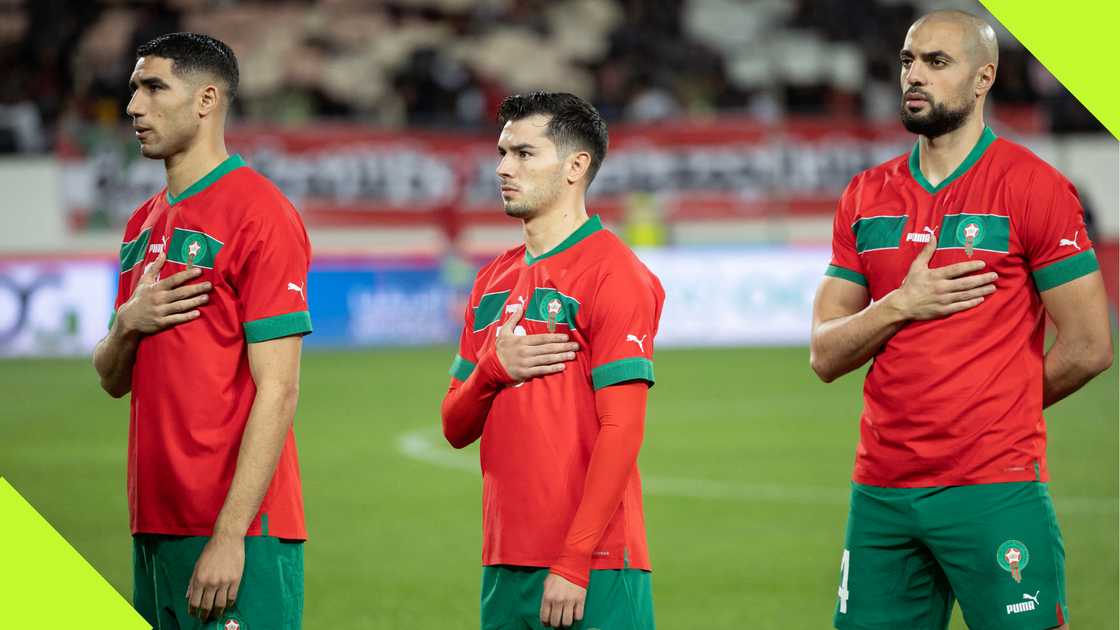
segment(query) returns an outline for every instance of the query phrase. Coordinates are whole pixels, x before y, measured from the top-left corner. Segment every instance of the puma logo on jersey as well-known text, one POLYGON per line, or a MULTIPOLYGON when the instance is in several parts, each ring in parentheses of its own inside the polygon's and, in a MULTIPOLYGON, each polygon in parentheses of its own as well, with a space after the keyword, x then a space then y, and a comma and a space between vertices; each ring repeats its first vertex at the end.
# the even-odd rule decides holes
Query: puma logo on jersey
POLYGON ((1078 245, 1076 241, 1079 230, 1075 232, 1073 239, 1060 239, 1059 247, 1066 246, 1072 246, 1079 251, 1081 250, 1080 246, 1078 245))
POLYGON ((643 346, 645 338, 649 335, 643 335, 640 339, 636 336, 632 334, 628 334, 626 338, 626 342, 632 341, 636 343, 639 347, 640 351, 644 353, 644 348, 643 346))
POLYGON ((166 248, 167 237, 163 236, 160 244, 154 244, 150 245, 149 250, 150 253, 159 254, 163 252, 166 248))
POLYGON ((1035 610, 1040 604, 1038 598, 1040 590, 1035 592, 1034 597, 1024 592, 1022 595, 1024 601, 1006 605, 1006 614, 1011 615, 1035 610))
POLYGON ((929 243, 932 239, 936 229, 932 229, 928 226, 924 226, 923 232, 916 232, 908 233, 906 237, 906 242, 929 243))
POLYGON ((306 299, 303 291, 303 287, 294 283, 290 282, 287 285, 287 290, 296 292, 300 294, 301 298, 306 299))

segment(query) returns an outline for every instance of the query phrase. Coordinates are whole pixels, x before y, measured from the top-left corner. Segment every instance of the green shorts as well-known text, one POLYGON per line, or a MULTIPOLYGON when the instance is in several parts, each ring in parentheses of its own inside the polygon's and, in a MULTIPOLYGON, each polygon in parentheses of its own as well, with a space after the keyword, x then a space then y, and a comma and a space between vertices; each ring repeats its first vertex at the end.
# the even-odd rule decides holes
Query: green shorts
POLYGON ((909 630, 942 630, 948 626, 955 598, 959 602, 968 627, 978 629, 1046 630, 1068 621, 1064 571, 1064 546, 1046 483, 1018 482, 965 486, 922 488, 887 488, 853 484, 834 623, 836 628, 871 630, 905 628, 909 630))
MULTIPOLYGON (((650 572, 634 569, 592 570, 587 592, 583 620, 570 627, 574 630, 655 630, 650 572)), ((505 566, 484 566, 482 575, 481 618, 481 630, 545 630, 540 620, 540 611, 544 582, 550 571, 544 568, 505 566)))
POLYGON ((303 541, 287 541, 267 536, 253 536, 245 538, 245 566, 236 602, 219 620, 203 624, 198 618, 189 616, 186 593, 196 562, 209 538, 142 534, 133 536, 134 589, 132 606, 157 630, 300 630, 302 621, 303 595, 303 541))

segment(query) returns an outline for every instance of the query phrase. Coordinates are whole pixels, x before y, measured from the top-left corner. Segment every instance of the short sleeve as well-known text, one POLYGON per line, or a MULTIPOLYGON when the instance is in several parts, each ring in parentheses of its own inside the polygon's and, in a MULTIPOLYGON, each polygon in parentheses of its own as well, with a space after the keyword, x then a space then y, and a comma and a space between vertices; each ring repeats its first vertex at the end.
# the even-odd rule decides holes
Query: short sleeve
POLYGON ((474 346, 474 335, 473 331, 474 311, 472 307, 473 294, 468 298, 464 311, 464 324, 460 336, 458 351, 452 362, 449 372, 450 376, 459 381, 466 381, 474 370, 478 361, 477 352, 474 346))
POLYGON ((846 188, 840 199, 834 219, 832 243, 832 258, 824 275, 844 279, 866 287, 868 285, 856 247, 855 233, 852 227, 855 220, 852 198, 855 193, 856 181, 854 178, 846 188))
POLYGON ((1067 179, 1051 169, 1036 171, 1026 189, 1027 193, 1022 201, 1023 221, 1019 236, 1037 288, 1041 292, 1061 285, 1099 269, 1099 265, 1086 231, 1084 213, 1076 189, 1067 179))
POLYGON ((592 383, 595 390, 619 383, 641 380, 652 386, 655 380, 653 363, 654 341, 664 300, 664 292, 656 277, 635 260, 607 270, 599 282, 588 320, 592 383))
POLYGON ((247 219, 238 238, 238 246, 234 251, 231 282, 236 290, 242 311, 242 323, 246 341, 252 343, 313 332, 307 301, 307 278, 311 254, 309 239, 296 210, 282 201, 273 201, 276 205, 254 213, 247 219))

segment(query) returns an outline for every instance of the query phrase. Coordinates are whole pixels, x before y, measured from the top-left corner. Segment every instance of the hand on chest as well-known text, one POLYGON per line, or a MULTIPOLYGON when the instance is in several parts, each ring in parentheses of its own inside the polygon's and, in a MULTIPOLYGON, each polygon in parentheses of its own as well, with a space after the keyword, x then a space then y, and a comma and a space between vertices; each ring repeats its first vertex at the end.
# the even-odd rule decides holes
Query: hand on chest
POLYGON ((147 234, 148 244, 143 254, 143 267, 154 261, 161 253, 166 254, 166 260, 160 272, 160 277, 167 277, 191 267, 197 267, 203 270, 203 279, 216 280, 219 274, 215 270, 218 263, 218 255, 226 244, 209 232, 219 231, 212 228, 208 230, 172 208, 165 212, 155 213, 145 222, 142 234, 147 234))

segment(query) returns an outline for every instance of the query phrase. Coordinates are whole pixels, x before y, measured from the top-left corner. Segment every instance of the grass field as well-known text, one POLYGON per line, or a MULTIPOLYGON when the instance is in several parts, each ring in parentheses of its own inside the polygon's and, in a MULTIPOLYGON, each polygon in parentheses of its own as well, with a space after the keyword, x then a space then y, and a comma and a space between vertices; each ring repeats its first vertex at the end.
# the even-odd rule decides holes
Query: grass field
MULTIPOLYGON (((805 348, 660 351, 641 466, 647 487, 646 505, 658 626, 664 630, 739 628, 809 629, 830 627, 846 513, 848 480, 856 442, 862 372, 825 387, 811 376, 805 348)), ((480 485, 475 448, 456 454, 441 441, 438 412, 451 348, 306 354, 297 426, 310 540, 306 548, 306 629, 477 629, 480 543, 480 485)), ((102 395, 88 361, 0 361, 0 471, 122 594, 131 594, 130 549, 124 488, 128 404, 102 395)), ((1071 615, 1076 628, 1116 628, 1118 580, 1118 375, 1115 367, 1049 413, 1051 486, 1066 541, 1071 615)))

